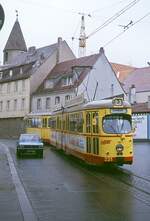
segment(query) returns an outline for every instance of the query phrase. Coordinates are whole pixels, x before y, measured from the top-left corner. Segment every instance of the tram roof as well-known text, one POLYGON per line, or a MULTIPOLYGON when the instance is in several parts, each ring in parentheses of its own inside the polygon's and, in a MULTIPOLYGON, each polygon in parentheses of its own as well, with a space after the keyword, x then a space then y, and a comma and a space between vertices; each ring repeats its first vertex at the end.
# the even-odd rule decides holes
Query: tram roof
MULTIPOLYGON (((84 105, 84 109, 93 108, 110 108, 117 107, 115 106, 114 105, 112 101, 112 99, 107 99, 109 100, 105 100, 93 101, 89 102, 84 105)), ((131 107, 131 106, 127 101, 123 101, 123 105, 118 106, 117 105, 118 109, 120 107, 131 107)))
POLYGON ((32 112, 28 113, 25 117, 25 118, 28 117, 33 117, 36 116, 34 117, 43 116, 47 116, 53 114, 50 112, 32 112))
POLYGON ((63 109, 59 110, 56 111, 51 114, 65 112, 71 112, 83 110, 93 109, 97 109, 112 108, 123 108, 121 107, 127 108, 131 108, 131 106, 129 102, 125 101, 123 101, 123 105, 119 106, 114 106, 112 102, 112 99, 108 99, 108 100, 90 101, 90 102, 78 105, 76 105, 69 107, 65 108, 65 106, 63 109))
POLYGON ((123 108, 121 107, 127 108, 131 108, 131 106, 129 102, 125 101, 123 101, 123 105, 119 106, 114 106, 112 100, 113 99, 105 99, 107 100, 92 101, 78 105, 76 105, 69 107, 65 108, 65 107, 55 111, 51 112, 32 112, 28 114, 25 118, 27 117, 31 117, 46 116, 54 115, 55 114, 65 112, 71 112, 83 110, 93 109, 97 109, 112 108, 123 108))

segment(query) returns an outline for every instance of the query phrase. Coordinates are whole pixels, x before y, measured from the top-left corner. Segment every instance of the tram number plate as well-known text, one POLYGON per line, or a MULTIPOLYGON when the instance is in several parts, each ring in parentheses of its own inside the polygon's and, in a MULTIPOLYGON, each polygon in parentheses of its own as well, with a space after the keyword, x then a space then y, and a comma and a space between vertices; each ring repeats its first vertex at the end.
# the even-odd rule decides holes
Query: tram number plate
POLYGON ((112 162, 113 161, 112 157, 104 157, 104 162, 112 162))

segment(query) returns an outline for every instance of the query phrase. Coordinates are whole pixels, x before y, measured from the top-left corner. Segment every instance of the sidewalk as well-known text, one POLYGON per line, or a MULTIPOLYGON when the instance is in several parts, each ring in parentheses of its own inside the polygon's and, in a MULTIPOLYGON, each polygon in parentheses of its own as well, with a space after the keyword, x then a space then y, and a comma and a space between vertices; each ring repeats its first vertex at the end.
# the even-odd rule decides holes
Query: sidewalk
POLYGON ((0 145, 0 220, 3 221, 23 221, 23 218, 17 195, 12 179, 8 162, 7 157, 2 147, 0 145))

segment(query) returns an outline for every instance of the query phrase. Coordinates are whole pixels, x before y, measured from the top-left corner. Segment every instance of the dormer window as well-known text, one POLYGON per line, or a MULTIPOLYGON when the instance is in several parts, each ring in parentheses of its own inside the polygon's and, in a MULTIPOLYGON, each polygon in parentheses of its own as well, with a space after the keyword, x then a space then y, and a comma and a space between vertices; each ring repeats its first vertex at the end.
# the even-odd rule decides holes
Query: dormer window
POLYGON ((54 83, 53 80, 46 80, 45 83, 45 88, 48 89, 49 88, 50 89, 54 87, 54 83))
POLYGON ((23 70, 21 66, 20 70, 20 74, 23 74, 23 70))
POLYGON ((62 85, 65 86, 72 85, 73 83, 73 77, 71 76, 67 77, 62 79, 62 85))
POLYGON ((9 72, 9 76, 12 77, 13 73, 13 71, 11 69, 9 72))
POLYGON ((70 76, 68 78, 68 85, 72 85, 73 83, 73 78, 74 77, 70 76))

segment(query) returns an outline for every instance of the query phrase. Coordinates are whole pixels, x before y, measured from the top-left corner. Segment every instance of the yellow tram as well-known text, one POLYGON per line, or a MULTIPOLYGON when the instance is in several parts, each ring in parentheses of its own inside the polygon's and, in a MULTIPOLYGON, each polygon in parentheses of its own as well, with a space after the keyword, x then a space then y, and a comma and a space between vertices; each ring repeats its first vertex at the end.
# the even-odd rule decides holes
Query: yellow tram
POLYGON ((121 98, 115 98, 111 100, 92 101, 87 103, 64 108, 60 110, 51 113, 35 114, 29 114, 27 118, 27 133, 38 133, 41 137, 43 141, 48 143, 54 146, 59 149, 63 149, 67 153, 75 156, 83 160, 88 164, 97 165, 112 163, 120 165, 127 164, 132 164, 133 158, 133 137, 132 122, 131 107, 129 103, 125 101, 121 98))

